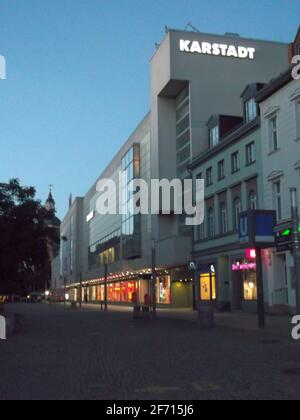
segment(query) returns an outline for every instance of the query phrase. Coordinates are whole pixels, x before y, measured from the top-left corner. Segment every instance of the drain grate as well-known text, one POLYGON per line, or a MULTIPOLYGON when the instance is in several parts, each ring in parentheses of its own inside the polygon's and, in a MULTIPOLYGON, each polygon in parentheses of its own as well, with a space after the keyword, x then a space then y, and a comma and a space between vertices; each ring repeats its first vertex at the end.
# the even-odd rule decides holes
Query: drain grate
POLYGON ((284 370, 284 372, 283 373, 287 375, 300 376, 300 368, 292 368, 284 370))

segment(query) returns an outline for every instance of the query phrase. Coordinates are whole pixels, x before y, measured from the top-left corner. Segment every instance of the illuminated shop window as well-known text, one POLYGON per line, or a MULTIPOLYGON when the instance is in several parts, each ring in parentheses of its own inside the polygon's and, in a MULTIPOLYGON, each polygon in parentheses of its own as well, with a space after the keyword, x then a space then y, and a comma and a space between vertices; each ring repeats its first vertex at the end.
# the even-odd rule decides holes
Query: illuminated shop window
POLYGON ((200 299, 203 301, 207 301, 216 300, 216 277, 215 273, 206 273, 200 275, 200 299))
POLYGON ((157 280, 157 303, 162 304, 171 304, 171 280, 170 276, 164 276, 166 277, 162 277, 157 280))
POLYGON ((247 301, 256 301, 257 299, 257 287, 256 272, 252 271, 248 271, 250 272, 245 272, 243 273, 244 281, 244 300, 247 301))
POLYGON ((113 283, 108 285, 108 302, 125 303, 131 303, 132 301, 133 293, 137 293, 139 296, 139 282, 135 281, 131 281, 133 282, 125 282, 113 283))

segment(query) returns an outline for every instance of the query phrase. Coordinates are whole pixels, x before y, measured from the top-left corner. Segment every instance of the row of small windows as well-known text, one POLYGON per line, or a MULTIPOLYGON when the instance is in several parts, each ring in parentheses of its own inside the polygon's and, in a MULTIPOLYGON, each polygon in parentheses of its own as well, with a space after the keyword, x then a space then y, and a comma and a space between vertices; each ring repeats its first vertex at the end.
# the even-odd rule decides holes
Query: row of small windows
MULTIPOLYGON (((207 216, 206 220, 207 230, 207 237, 205 234, 205 221, 200 227, 200 235, 199 239, 213 238, 217 235, 216 228, 216 217, 215 210, 213 206, 212 206, 207 209, 207 216)), ((228 209, 226 203, 222 202, 219 207, 219 222, 220 220, 219 229, 219 234, 222 235, 229 233, 229 226, 228 209)), ((239 227, 239 216, 242 211, 242 202, 240 197, 236 197, 233 201, 233 230, 237 231, 239 227)), ((255 210, 258 208, 258 204, 257 195, 255 191, 251 191, 249 195, 249 201, 248 205, 249 209, 255 210)))
MULTIPOLYGON (((248 166, 256 163, 255 143, 253 142, 246 146, 246 165, 248 166)), ((240 171, 240 152, 236 152, 231 155, 231 173, 234 174, 240 171)), ((223 159, 218 162, 218 181, 222 180, 226 178, 225 159, 223 159)), ((213 179, 213 168, 209 167, 206 171, 206 187, 213 185, 214 180, 213 179)), ((198 179, 202 178, 202 174, 199 174, 198 179)))

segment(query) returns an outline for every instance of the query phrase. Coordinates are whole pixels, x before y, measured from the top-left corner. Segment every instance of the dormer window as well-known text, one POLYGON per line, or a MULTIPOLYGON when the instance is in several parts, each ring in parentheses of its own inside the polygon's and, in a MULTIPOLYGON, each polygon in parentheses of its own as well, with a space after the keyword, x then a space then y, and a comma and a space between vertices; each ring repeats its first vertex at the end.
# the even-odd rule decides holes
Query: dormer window
POLYGON ((245 102, 245 111, 246 121, 247 123, 252 121, 255 120, 258 114, 257 111, 257 105, 254 98, 252 98, 245 102))
POLYGON ((220 142, 220 132, 219 127, 217 124, 216 126, 210 129, 210 148, 213 148, 217 146, 220 142))

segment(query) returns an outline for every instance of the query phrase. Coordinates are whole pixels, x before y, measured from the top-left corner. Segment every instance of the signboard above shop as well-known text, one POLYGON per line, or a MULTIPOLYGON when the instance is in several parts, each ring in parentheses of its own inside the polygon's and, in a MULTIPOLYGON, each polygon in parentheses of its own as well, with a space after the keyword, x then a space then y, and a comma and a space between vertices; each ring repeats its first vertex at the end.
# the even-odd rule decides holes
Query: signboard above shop
POLYGON ((272 211, 262 210, 252 210, 240 214, 239 233, 240 243, 246 247, 261 248, 265 248, 274 247, 275 243, 274 228, 276 224, 276 212, 272 211))

